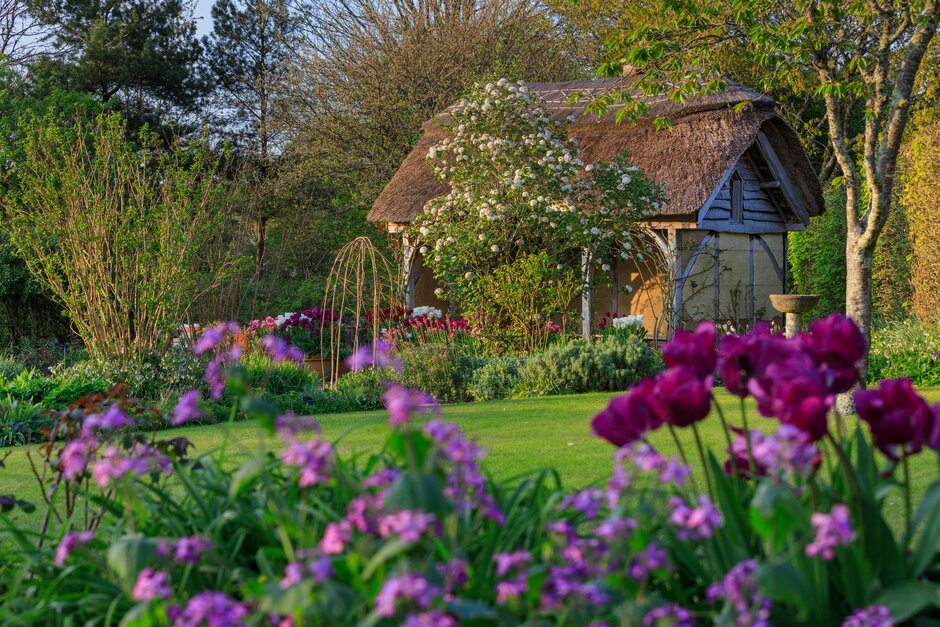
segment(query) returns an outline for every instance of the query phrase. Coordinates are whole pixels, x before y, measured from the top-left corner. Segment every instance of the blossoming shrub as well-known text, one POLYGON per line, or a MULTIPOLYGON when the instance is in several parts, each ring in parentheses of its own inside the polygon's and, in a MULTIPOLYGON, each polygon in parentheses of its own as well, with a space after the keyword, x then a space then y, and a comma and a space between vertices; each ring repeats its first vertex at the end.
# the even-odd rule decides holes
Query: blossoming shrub
POLYGON ((657 372, 661 365, 659 358, 640 338, 633 334, 626 334, 622 336, 607 336, 592 342, 577 340, 553 346, 543 352, 534 354, 527 358, 523 367, 519 386, 529 394, 537 395, 542 394, 577 393, 596 391, 615 391, 622 390, 657 372))
MULTIPOLYGON (((68 438, 36 449, 37 474, 45 489, 47 514, 14 495, 0 495, 0 619, 4 624, 279 625, 635 624, 647 627, 673 625, 892 625, 916 617, 926 624, 936 620, 939 590, 940 481, 934 481, 917 503, 911 493, 909 458, 940 450, 940 405, 930 407, 905 380, 891 380, 855 395, 860 416, 870 432, 843 433, 843 421, 829 419, 836 395, 854 386, 865 340, 853 323, 837 315, 814 323, 810 332, 791 341, 761 328, 746 336, 725 336, 716 351, 716 331, 710 324, 679 334, 663 351, 667 369, 617 397, 592 421, 593 431, 616 446, 608 484, 565 493, 547 471, 505 485, 488 481, 481 469, 485 452, 442 417, 431 396, 390 383, 383 394, 392 431, 383 450, 370 456, 345 457, 309 417, 285 414, 252 394, 236 349, 223 342, 230 325, 213 330, 195 349, 210 357, 210 390, 227 389, 245 410, 284 441, 282 449, 242 461, 227 457, 227 446, 188 459, 189 444, 125 432, 143 415, 118 396, 58 415, 57 426, 68 438), (751 430, 717 413, 727 436, 727 451, 704 451, 697 429, 713 408, 712 382, 719 371, 732 394, 755 399, 761 414, 780 423, 776 431, 751 430), (698 446, 667 459, 644 440, 655 429, 690 429, 698 446), (905 522, 895 530, 884 517, 890 491, 901 489, 905 522), (686 461, 696 455, 704 471, 693 476, 686 461)), ((395 360, 381 346, 354 354, 353 365, 395 368, 395 360)), ((201 414, 199 394, 187 391, 172 414, 179 425, 201 414)), ((270 346, 273 359, 288 355, 284 346, 270 346)))
POLYGON ((928 325, 913 319, 894 322, 873 330, 871 349, 869 360, 869 378, 874 382, 885 378, 902 377, 910 378, 915 384, 927 386, 940 385, 940 324, 928 325))
POLYGON ((450 186, 450 193, 427 204, 425 212, 416 218, 412 234, 424 259, 441 286, 443 297, 466 313, 480 294, 480 282, 496 270, 528 255, 548 252, 552 262, 581 276, 581 252, 595 253, 591 260, 600 267, 611 252, 628 257, 640 248, 633 227, 664 200, 661 189, 621 155, 612 161, 584 165, 576 140, 569 138, 563 122, 553 119, 542 101, 523 84, 513 84, 504 79, 487 85, 475 85, 447 114, 449 135, 429 150, 428 159, 438 179, 450 186))

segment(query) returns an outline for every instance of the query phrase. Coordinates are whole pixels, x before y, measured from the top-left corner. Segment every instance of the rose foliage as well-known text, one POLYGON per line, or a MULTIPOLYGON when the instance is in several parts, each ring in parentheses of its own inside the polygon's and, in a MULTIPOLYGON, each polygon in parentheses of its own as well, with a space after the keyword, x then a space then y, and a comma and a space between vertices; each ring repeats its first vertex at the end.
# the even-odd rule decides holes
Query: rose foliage
MULTIPOLYGON (((902 379, 855 395, 862 423, 850 435, 843 419, 830 415, 835 395, 852 387, 865 345, 855 324, 837 315, 815 322, 809 332, 791 341, 762 329, 717 341, 713 325, 679 333, 663 352, 667 369, 617 397, 593 421, 594 432, 616 445, 609 482, 574 492, 563 491, 551 472, 531 473, 508 483, 494 483, 481 470, 485 452, 443 417, 430 395, 389 383, 383 396, 392 430, 383 450, 371 456, 346 457, 310 418, 288 414, 255 397, 246 383, 233 323, 208 329, 193 347, 210 358, 209 387, 231 389, 241 407, 283 444, 244 461, 227 455, 226 446, 191 458, 185 439, 163 441, 128 430, 142 414, 118 394, 90 398, 58 416, 47 442, 29 451, 45 501, 41 510, 14 495, 0 496, 0 622, 7 624, 238 625, 589 625, 890 625, 916 617, 928 624, 937 619, 940 482, 935 481, 915 503, 906 466, 912 455, 934 455, 940 446, 940 408, 930 406, 902 379), (716 375, 741 399, 752 398, 769 422, 756 431, 710 415, 716 375), (727 450, 707 452, 700 445, 698 423, 719 420, 727 436, 727 450), (658 428, 675 430, 681 455, 667 459, 644 440, 645 434, 658 428), (904 501, 903 525, 891 526, 884 513, 904 501), (694 474, 687 463, 692 440, 699 455, 694 474)), ((352 357, 356 368, 398 366, 382 342, 352 357)), ((180 424, 199 417, 201 398, 188 392, 168 419, 180 424)), ((289 346, 271 343, 267 348, 275 359, 298 359, 289 346)))

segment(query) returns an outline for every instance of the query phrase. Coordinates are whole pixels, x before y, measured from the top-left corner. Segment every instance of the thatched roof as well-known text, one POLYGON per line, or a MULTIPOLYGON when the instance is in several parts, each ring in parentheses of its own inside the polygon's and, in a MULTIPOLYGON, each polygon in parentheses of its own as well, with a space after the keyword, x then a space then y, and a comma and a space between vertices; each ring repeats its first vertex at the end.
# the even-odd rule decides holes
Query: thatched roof
MULTIPOLYGON (((604 80, 533 84, 529 87, 545 100, 553 118, 559 120, 575 116, 568 132, 578 140, 583 162, 609 161, 621 152, 626 152, 635 165, 662 184, 670 199, 660 212, 660 216, 691 216, 703 206, 724 175, 753 143, 761 130, 767 136, 811 215, 819 215, 824 206, 819 182, 796 133, 775 112, 773 99, 733 82, 725 92, 691 100, 680 105, 663 96, 647 99, 652 116, 637 123, 615 124, 616 106, 601 118, 584 110, 586 104, 599 95, 613 89, 623 89, 623 79, 604 80), (670 129, 657 131, 650 118, 661 115, 668 116, 673 123, 670 129), (735 111, 734 106, 746 102, 743 110, 735 111), (577 103, 568 102, 572 95, 578 95, 577 103)), ((450 187, 436 179, 426 160, 427 151, 447 134, 445 128, 449 117, 446 112, 425 124, 421 138, 375 202, 367 218, 375 222, 409 223, 420 213, 428 201, 448 193, 450 187)))

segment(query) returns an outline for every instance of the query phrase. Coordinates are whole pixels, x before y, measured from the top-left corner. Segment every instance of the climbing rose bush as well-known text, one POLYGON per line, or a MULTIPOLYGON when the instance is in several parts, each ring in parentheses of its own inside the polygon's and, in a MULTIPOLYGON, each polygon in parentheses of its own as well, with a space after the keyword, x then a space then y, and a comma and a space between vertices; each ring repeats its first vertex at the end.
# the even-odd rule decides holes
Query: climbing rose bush
POLYGON ((448 136, 429 150, 427 157, 437 177, 452 189, 443 197, 429 201, 413 225, 412 236, 426 262, 441 285, 441 296, 462 307, 477 293, 477 282, 497 268, 525 255, 549 250, 560 270, 576 268, 580 277, 581 251, 589 252, 598 269, 608 270, 617 257, 628 259, 644 250, 646 243, 636 230, 639 221, 656 211, 665 200, 661 188, 621 154, 611 162, 583 163, 577 141, 567 135, 566 123, 552 118, 543 101, 523 83, 514 84, 504 79, 494 83, 473 86, 465 97, 449 110, 448 136))
MULTIPOLYGON (((591 422, 595 433, 614 444, 609 481, 572 492, 562 490, 550 472, 532 473, 508 484, 494 483, 482 471, 486 452, 450 422, 430 395, 389 383, 384 395, 392 430, 382 451, 369 457, 344 455, 340 443, 324 440, 314 419, 280 412, 252 395, 238 360, 235 324, 208 329, 195 348, 214 360, 206 378, 234 392, 237 410, 255 418, 272 435, 255 456, 233 458, 227 444, 191 458, 188 443, 129 432, 139 414, 119 395, 95 398, 60 414, 47 442, 29 452, 47 501, 42 512, 16 495, 0 496, 0 619, 4 624, 241 625, 501 625, 505 624, 632 625, 891 625, 916 617, 935 620, 938 593, 936 548, 940 537, 940 482, 934 482, 915 504, 906 467, 912 455, 936 455, 940 407, 927 405, 905 381, 886 382, 855 397, 868 433, 829 413, 836 392, 855 383, 864 343, 854 325, 837 315, 814 324, 810 332, 790 341, 761 327, 749 335, 724 337, 718 345, 713 325, 679 333, 663 351, 667 369, 612 400, 591 422), (752 429, 744 414, 732 421, 717 406, 711 391, 718 375, 736 395, 754 399, 768 422, 752 429), (714 421, 726 437, 727 450, 705 451, 698 430, 704 420, 714 421), (679 455, 667 458, 645 436, 660 429, 674 431, 679 455), (905 504, 902 527, 893 528, 885 518, 889 495, 899 487, 905 504)), ((398 366, 382 342, 351 357, 354 368, 398 366)), ((182 422, 199 413, 199 397, 189 394, 167 419, 182 422)), ((299 359, 289 346, 267 346, 275 358, 299 359)))

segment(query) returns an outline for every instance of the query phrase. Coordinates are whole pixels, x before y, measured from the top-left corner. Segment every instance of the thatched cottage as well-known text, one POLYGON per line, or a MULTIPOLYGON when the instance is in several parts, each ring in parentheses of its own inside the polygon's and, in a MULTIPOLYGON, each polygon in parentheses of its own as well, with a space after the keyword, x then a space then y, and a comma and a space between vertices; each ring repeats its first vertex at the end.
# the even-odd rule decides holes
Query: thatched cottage
MULTIPOLYGON (((746 323, 776 317, 768 295, 787 291, 787 236, 790 231, 805 229, 811 216, 819 215, 824 207, 820 184, 796 133, 778 116, 773 99, 734 83, 725 92, 676 104, 664 96, 647 100, 652 116, 635 124, 615 122, 616 106, 601 118, 584 110, 585 104, 601 93, 624 87, 615 79, 530 85, 545 101, 554 119, 574 118, 568 130, 578 141, 583 162, 608 161, 624 150, 634 163, 663 186, 670 200, 645 226, 658 250, 641 261, 619 261, 597 284, 606 284, 584 294, 581 305, 584 332, 589 332, 598 315, 643 314, 649 336, 664 337, 672 329, 705 319, 746 323), (671 129, 657 131, 651 119, 663 115, 672 121, 671 129)), ((375 202, 368 218, 395 234, 401 234, 408 306, 441 304, 434 295, 435 283, 406 235, 407 228, 429 200, 448 193, 448 187, 436 179, 425 158, 430 148, 445 136, 446 113, 426 123, 418 143, 375 202)))

